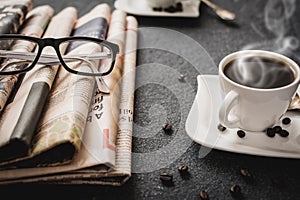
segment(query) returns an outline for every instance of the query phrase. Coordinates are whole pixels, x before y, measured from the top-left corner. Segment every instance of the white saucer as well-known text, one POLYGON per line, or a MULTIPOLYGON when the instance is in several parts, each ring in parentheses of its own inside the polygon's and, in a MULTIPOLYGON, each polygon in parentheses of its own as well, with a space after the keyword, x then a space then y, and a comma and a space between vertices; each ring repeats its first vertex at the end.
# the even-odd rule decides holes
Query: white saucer
POLYGON ((149 6, 148 6, 146 1, 144 0, 116 0, 114 5, 116 9, 122 10, 128 13, 129 13, 142 16, 154 16, 175 17, 198 17, 199 15, 199 7, 201 0, 188 2, 182 2, 183 7, 183 11, 182 12, 178 12, 172 13, 161 11, 153 11, 153 9, 149 6))
POLYGON ((187 133, 192 140, 204 146, 215 149, 238 153, 262 156, 290 158, 300 158, 300 112, 287 112, 283 117, 287 117, 291 118, 291 122, 289 125, 277 124, 290 132, 289 136, 284 138, 277 134, 273 138, 269 137, 263 132, 246 132, 246 136, 240 139, 236 133, 238 129, 227 129, 223 132, 219 131, 217 127, 218 125, 218 110, 222 101, 218 77, 217 75, 200 75, 197 77, 198 85, 198 90, 194 101, 188 116, 185 126, 187 133))

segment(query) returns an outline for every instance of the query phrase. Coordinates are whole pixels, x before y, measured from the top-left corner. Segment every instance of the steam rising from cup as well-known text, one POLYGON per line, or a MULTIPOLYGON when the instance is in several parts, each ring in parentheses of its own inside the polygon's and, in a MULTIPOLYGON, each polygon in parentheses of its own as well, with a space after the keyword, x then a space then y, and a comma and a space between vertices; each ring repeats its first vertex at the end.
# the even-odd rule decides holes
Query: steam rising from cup
MULTIPOLYGON (((295 4, 297 0, 268 0, 265 7, 264 17, 265 27, 269 33, 272 33, 275 37, 272 39, 265 41, 259 41, 259 42, 246 45, 243 49, 257 49, 268 50, 283 54, 291 58, 299 63, 299 59, 296 55, 294 51, 299 50, 299 41, 295 35, 289 35, 295 31, 292 30, 291 21, 292 16, 295 14, 296 8, 295 4)), ((255 29, 258 28, 252 24, 255 29)), ((262 37, 266 37, 266 35, 262 35, 262 37)), ((262 32, 267 32, 263 30, 262 32)))
POLYGON ((224 68, 224 73, 227 77, 233 81, 242 85, 254 88, 266 89, 282 87, 289 84, 289 83, 293 82, 294 78, 294 73, 288 65, 284 62, 269 58, 265 57, 255 56, 248 55, 250 56, 238 58, 228 63, 224 68))

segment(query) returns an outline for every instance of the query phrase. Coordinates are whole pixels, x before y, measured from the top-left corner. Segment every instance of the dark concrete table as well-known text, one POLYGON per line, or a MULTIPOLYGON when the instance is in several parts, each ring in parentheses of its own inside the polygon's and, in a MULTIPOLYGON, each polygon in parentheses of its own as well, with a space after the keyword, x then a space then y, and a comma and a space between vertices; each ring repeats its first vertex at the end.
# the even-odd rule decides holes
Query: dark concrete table
MULTIPOLYGON (((1 196, 7 193, 9 199, 15 198, 18 194, 27 199, 35 198, 64 199, 175 199, 200 199, 199 192, 203 190, 207 191, 210 199, 300 199, 300 161, 296 159, 274 158, 250 155, 245 155, 206 148, 192 141, 187 135, 185 129, 185 122, 197 90, 196 76, 200 74, 217 74, 217 63, 226 55, 232 52, 247 48, 267 49, 284 53, 299 62, 299 51, 300 13, 295 11, 299 10, 300 2, 296 1, 294 6, 292 1, 229 0, 215 0, 214 2, 237 13, 237 20, 233 23, 226 23, 217 18, 211 10, 202 3, 200 7, 200 18, 191 18, 137 17, 139 24, 139 42, 137 74, 135 97, 135 115, 134 122, 132 168, 133 173, 131 179, 121 187, 95 186, 79 185, 75 186, 57 185, 25 185, 1 186, 1 196), (160 172, 167 172, 173 174, 173 184, 163 184, 159 177, 160 172), (228 191, 233 184, 239 185, 241 189, 241 196, 234 196, 228 191), (166 122, 172 124, 174 132, 170 134, 165 134, 161 127, 166 122), (183 164, 189 167, 188 174, 183 175, 178 172, 177 168, 183 164), (251 174, 251 178, 242 176, 240 169, 248 169, 251 174), (177 79, 180 75, 184 75, 184 80, 177 79)), ((69 5, 78 7, 80 17, 98 3, 107 2, 113 7, 112 1, 35 0, 34 5, 50 4, 58 11, 69 5)))

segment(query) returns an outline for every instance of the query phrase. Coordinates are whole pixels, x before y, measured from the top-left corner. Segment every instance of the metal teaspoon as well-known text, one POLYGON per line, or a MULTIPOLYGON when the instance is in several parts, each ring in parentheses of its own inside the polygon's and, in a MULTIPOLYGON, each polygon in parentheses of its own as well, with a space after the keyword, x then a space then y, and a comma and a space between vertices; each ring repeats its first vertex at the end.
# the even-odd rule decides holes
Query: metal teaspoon
POLYGON ((217 5, 213 3, 208 0, 201 0, 201 1, 214 10, 217 15, 222 19, 227 21, 231 21, 235 19, 235 14, 232 12, 222 8, 217 5))

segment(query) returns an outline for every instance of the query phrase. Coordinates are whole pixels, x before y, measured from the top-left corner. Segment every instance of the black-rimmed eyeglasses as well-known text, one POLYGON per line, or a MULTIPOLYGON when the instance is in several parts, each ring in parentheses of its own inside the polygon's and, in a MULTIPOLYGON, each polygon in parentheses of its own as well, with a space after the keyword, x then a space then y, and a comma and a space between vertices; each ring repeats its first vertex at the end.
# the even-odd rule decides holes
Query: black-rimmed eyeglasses
POLYGON ((0 75, 13 75, 26 72, 32 69, 36 64, 51 65, 61 64, 67 71, 74 74, 90 76, 104 76, 109 74, 113 69, 116 57, 119 51, 118 45, 105 40, 89 37, 80 36, 78 37, 50 38, 38 38, 14 34, 7 34, 3 35, 0 35, 0 57, 1 61, 0 70, 0 75), (47 51, 42 53, 43 49, 48 46, 52 46, 54 48, 55 52, 44 49, 47 51), (35 49, 33 52, 27 51, 25 47, 34 47, 35 49))

